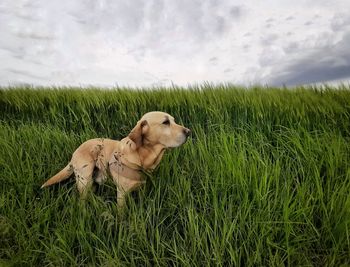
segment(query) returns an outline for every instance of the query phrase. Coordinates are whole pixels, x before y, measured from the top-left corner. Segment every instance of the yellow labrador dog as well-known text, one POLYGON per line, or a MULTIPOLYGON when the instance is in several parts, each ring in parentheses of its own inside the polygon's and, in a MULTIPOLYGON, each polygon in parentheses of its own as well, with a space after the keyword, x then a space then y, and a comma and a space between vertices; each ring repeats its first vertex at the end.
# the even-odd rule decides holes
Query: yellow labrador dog
POLYGON ((90 139, 79 146, 73 154, 71 160, 66 167, 43 184, 42 188, 59 182, 68 178, 74 171, 78 190, 83 199, 93 183, 93 175, 97 169, 95 178, 96 182, 101 184, 106 180, 109 173, 117 187, 117 203, 119 207, 124 206, 125 200, 125 194, 136 189, 146 182, 142 176, 142 171, 152 171, 160 162, 166 149, 177 147, 186 142, 187 138, 191 132, 189 129, 175 123, 174 118, 168 114, 163 112, 154 111, 145 114, 133 129, 128 136, 119 141, 108 139, 90 139))

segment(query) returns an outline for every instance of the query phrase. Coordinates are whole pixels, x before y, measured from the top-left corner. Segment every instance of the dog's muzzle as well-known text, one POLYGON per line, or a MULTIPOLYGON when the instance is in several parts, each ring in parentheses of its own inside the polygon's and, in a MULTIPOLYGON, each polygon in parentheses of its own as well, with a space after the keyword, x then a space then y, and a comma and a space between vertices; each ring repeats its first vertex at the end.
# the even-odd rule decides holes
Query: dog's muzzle
POLYGON ((184 127, 183 132, 187 139, 190 135, 191 133, 191 130, 187 128, 185 128, 184 127))

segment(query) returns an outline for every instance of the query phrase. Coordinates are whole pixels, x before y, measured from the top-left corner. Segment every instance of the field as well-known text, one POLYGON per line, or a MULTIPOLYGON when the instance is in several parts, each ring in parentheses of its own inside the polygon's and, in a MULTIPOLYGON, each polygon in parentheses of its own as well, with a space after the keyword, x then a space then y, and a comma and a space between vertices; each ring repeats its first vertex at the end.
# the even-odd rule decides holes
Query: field
POLYGON ((350 86, 287 89, 254 87, 247 89, 228 86, 201 85, 185 91, 179 88, 146 91, 122 89, 110 90, 60 88, 62 89, 1 88, 0 96, 0 266, 284 266, 350 266, 350 86), (79 199, 73 178, 63 183, 41 190, 41 184, 67 164, 73 151, 85 140, 95 137, 106 137, 118 139, 127 135, 142 114, 153 110, 166 111, 174 116, 178 122, 192 129, 192 136, 185 145, 168 152, 144 188, 131 194, 127 200, 127 208, 122 215, 117 213, 115 188, 111 182, 96 188, 85 202, 79 199))

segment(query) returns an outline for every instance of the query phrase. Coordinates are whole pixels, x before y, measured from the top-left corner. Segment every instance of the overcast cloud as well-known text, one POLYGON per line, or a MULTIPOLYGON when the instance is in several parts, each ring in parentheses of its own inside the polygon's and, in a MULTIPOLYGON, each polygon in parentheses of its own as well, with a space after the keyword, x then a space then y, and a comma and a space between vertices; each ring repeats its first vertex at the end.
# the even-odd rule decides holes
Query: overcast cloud
POLYGON ((306 0, 286 1, 270 0, 266 1, 194 0, 131 0, 127 1, 87 0, 70 1, 66 0, 1 0, 0 5, 0 85, 5 86, 10 84, 25 83, 37 85, 87 85, 110 86, 119 85, 140 86, 200 83, 204 81, 215 82, 229 82, 248 86, 252 84, 291 85, 335 81, 350 81, 350 0, 318 1, 306 0))

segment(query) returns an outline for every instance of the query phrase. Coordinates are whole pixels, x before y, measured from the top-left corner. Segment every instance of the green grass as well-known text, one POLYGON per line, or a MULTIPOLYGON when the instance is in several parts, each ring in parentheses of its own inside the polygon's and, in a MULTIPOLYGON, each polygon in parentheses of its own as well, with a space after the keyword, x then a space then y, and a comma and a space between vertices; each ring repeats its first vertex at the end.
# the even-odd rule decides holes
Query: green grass
POLYGON ((186 90, 180 88, 146 91, 121 89, 108 91, 101 90, 55 89, 1 88, 0 98, 0 265, 9 266, 265 266, 333 266, 350 265, 350 91, 348 86, 315 88, 280 89, 276 88, 234 88, 230 86, 216 86, 205 85, 186 90), (153 110, 169 112, 180 122, 193 130, 192 138, 183 146, 168 152, 146 186, 128 197, 124 217, 117 214, 115 189, 111 182, 97 187, 85 202, 80 201, 73 179, 40 191, 41 184, 66 165, 77 146, 85 140, 95 137, 107 137, 117 139, 127 135, 142 114, 153 110))

